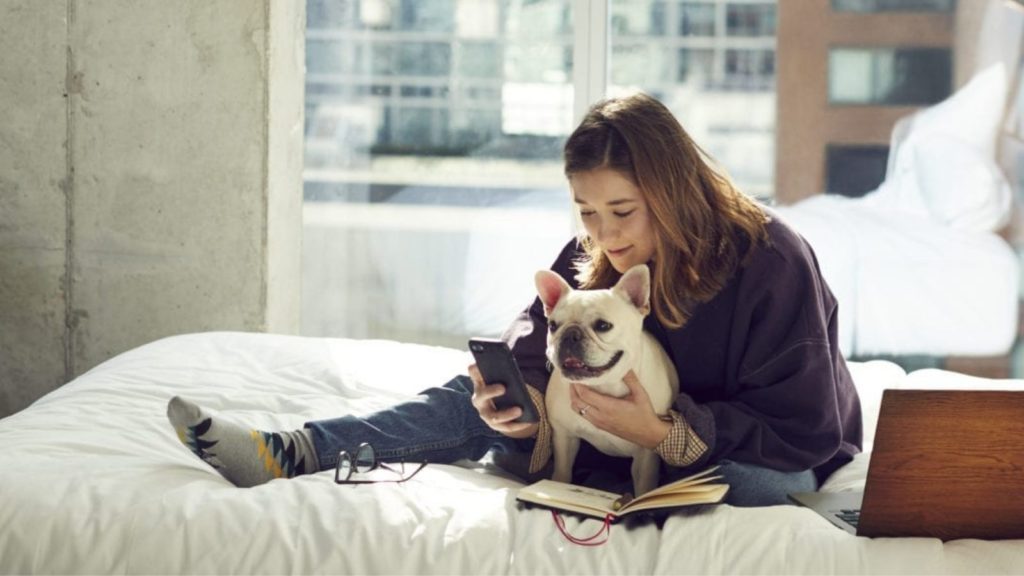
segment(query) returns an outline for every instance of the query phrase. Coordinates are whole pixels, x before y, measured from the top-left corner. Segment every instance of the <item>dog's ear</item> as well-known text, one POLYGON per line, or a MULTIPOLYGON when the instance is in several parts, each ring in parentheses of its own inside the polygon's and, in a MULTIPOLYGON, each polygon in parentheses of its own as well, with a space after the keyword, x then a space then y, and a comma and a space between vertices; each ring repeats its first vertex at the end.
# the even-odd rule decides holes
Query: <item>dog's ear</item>
POLYGON ((559 275, 549 270, 539 270, 535 276, 535 282, 539 296, 544 308, 545 315, 548 316, 564 295, 572 290, 568 283, 559 275))
POLYGON ((647 265, 639 264, 626 271, 613 288, 613 292, 618 294, 630 302, 645 316, 650 312, 650 273, 647 265))

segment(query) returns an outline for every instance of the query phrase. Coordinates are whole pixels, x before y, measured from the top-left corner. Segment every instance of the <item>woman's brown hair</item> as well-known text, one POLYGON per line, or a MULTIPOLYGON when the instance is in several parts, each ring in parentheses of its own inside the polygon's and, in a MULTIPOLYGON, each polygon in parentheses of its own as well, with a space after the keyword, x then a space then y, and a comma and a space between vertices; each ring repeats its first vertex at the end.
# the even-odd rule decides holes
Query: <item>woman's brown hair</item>
MULTIPOLYGON (((709 300, 723 288, 756 244, 766 241, 766 214, 756 202, 735 188, 728 178, 709 165, 706 154, 695 144, 678 121, 661 102, 645 94, 601 101, 593 106, 567 141, 564 148, 565 174, 570 180, 574 174, 601 168, 612 169, 630 179, 640 190, 648 206, 655 229, 655 251, 652 269, 652 305, 657 318, 668 328, 679 328, 685 323, 695 304, 709 300)), ((580 239, 588 257, 577 264, 577 278, 583 288, 605 288, 613 285, 619 276, 606 256, 584 233, 580 239)))

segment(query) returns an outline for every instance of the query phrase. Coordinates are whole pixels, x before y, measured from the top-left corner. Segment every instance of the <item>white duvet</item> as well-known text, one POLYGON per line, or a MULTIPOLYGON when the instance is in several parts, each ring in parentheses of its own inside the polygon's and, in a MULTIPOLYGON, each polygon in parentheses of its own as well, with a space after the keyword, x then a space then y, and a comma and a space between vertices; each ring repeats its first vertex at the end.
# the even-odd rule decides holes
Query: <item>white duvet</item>
MULTIPOLYGON (((462 351, 380 341, 360 341, 233 333, 213 333, 169 337, 118 356, 0 422, 0 573, 239 573, 640 574, 1011 573, 1024 571, 1024 541, 987 542, 920 539, 868 539, 849 536, 808 510, 792 506, 745 509, 722 505, 705 512, 673 515, 661 527, 614 525, 606 545, 588 548, 566 542, 547 511, 519 509, 513 500, 518 484, 486 465, 430 465, 407 484, 337 486, 329 472, 242 489, 235 488, 179 444, 164 414, 168 397, 178 393, 259 428, 298 427, 308 420, 372 410, 444 381, 465 368, 469 357, 462 351)), ((852 366, 869 412, 876 409, 881 386, 989 384, 936 371, 906 376, 893 364, 876 362, 852 366)), ((832 477, 825 490, 853 489, 862 484, 867 460, 859 458, 832 477)), ((595 532, 601 523, 567 516, 567 529, 580 536, 595 532)))
POLYGON ((1011 349, 1017 335, 1020 270, 1017 256, 1007 242, 994 233, 957 229, 915 215, 887 210, 860 199, 821 194, 794 205, 775 207, 776 213, 793 226, 814 248, 822 273, 839 303, 839 345, 846 355, 865 357, 881 355, 980 356, 1004 354, 1011 349))

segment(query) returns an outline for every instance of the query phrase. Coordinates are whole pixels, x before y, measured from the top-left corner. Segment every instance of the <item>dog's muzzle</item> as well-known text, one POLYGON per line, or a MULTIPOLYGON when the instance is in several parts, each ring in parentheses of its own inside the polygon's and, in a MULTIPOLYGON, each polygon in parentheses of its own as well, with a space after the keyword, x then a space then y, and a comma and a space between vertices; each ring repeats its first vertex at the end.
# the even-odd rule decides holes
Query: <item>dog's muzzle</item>
POLYGON ((614 367, 624 355, 622 351, 617 351, 605 365, 596 366, 587 365, 584 359, 586 355, 584 343, 586 339, 582 329, 577 326, 568 326, 560 338, 558 349, 558 368, 567 379, 580 379, 597 377, 614 367))

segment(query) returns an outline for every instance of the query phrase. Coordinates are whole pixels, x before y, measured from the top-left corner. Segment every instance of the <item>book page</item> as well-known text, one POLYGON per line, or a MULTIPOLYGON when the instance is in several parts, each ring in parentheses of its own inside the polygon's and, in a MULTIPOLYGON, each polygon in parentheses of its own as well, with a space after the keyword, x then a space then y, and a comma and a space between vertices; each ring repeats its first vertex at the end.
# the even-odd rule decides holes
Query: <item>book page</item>
POLYGON ((702 484, 688 487, 682 492, 669 493, 647 498, 643 498, 631 501, 619 510, 620 515, 642 510, 677 507, 698 504, 708 504, 720 502, 728 490, 728 484, 702 484))
POLYGON ((645 500, 658 497, 664 494, 685 492, 688 487, 701 485, 721 478, 721 476, 711 476, 711 473, 718 469, 718 466, 714 466, 687 477, 659 487, 644 494, 634 499, 634 501, 641 500, 645 500))
POLYGON ((592 488, 547 480, 543 480, 519 490, 518 499, 539 504, 569 509, 592 515, 603 517, 607 514, 614 514, 613 506, 616 501, 620 499, 621 495, 592 488))

